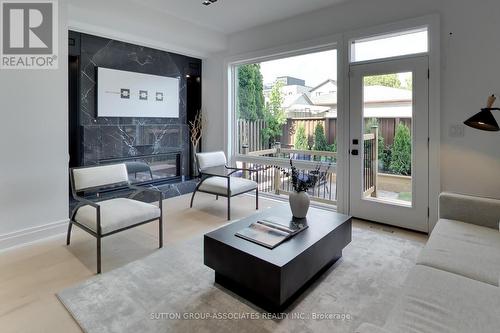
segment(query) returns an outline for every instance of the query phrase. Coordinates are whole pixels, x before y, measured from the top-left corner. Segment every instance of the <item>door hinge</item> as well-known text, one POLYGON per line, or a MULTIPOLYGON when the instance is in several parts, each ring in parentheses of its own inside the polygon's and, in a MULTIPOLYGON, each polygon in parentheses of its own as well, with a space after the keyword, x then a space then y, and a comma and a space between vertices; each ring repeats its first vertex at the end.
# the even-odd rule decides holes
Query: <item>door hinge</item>
POLYGON ((427 74, 429 80, 430 78, 430 69, 428 69, 427 74))
POLYGON ((428 150, 430 147, 430 137, 428 137, 427 144, 428 150))
POLYGON ((427 216, 429 219, 430 215, 430 209, 431 208, 427 207, 427 216))

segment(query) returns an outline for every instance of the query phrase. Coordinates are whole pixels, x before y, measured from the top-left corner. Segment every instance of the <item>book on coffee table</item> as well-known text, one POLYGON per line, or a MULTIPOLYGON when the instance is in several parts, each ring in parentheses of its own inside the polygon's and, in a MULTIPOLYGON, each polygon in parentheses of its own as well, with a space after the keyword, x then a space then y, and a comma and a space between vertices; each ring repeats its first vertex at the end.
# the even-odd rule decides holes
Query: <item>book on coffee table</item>
POLYGON ((247 240, 268 248, 272 249, 280 244, 308 227, 306 223, 275 217, 268 217, 253 223, 249 226, 239 231, 235 234, 236 236, 247 240))

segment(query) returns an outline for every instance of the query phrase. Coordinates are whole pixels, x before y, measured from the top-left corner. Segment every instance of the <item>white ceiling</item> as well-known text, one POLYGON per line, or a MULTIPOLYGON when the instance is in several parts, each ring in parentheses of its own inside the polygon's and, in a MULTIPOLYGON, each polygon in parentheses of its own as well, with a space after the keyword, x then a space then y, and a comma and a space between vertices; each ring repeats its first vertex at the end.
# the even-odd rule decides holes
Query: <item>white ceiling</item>
POLYGON ((208 6, 202 5, 202 0, 125 0, 157 11, 161 11, 192 23, 196 25, 227 34, 229 34, 247 29, 272 22, 288 18, 301 14, 324 8, 336 4, 347 1, 348 0, 219 0, 215 3, 208 6))

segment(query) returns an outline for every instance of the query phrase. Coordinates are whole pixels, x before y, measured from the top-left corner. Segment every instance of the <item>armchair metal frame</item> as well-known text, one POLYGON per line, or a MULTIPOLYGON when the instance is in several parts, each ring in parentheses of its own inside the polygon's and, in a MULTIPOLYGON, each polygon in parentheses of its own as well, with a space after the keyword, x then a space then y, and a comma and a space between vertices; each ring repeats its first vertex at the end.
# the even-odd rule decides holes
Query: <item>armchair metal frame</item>
MULTIPOLYGON (((190 208, 192 208, 195 195, 198 192, 206 193, 215 195, 217 201, 219 196, 225 197, 228 199, 227 206, 227 219, 231 221, 231 213, 230 206, 231 197, 254 191, 256 191, 256 210, 258 210, 258 198, 259 188, 258 190, 259 175, 258 173, 259 169, 238 168, 225 165, 224 164, 224 168, 228 170, 234 170, 225 175, 218 175, 207 173, 202 170, 198 168, 201 180, 196 187, 192 195, 190 203, 190 208), (254 189, 242 192, 234 195, 230 195, 231 191, 231 186, 230 181, 231 175, 239 171, 245 171, 250 173, 255 172, 256 176, 257 187, 254 189), (200 187, 205 180, 214 177, 227 178, 227 193, 223 194, 204 190, 200 190, 200 187)), ((198 166, 199 165, 197 156, 196 158, 198 166)))
POLYGON ((146 192, 154 194, 158 196, 158 201, 160 212, 160 216, 157 218, 151 219, 118 229, 106 233, 102 233, 101 226, 101 208, 98 201, 92 201, 78 195, 76 189, 75 191, 73 170, 87 168, 85 167, 79 167, 77 168, 70 168, 70 180, 72 195, 75 200, 79 202, 79 203, 72 211, 67 233, 66 245, 69 246, 71 239, 71 232, 73 224, 74 224, 96 238, 97 242, 97 274, 101 273, 101 239, 108 236, 145 224, 158 220, 159 224, 159 248, 163 248, 163 226, 162 222, 163 212, 163 193, 159 190, 132 185, 130 182, 125 182, 110 184, 103 186, 82 189, 80 192, 94 192, 98 194, 102 191, 112 188, 122 188, 136 191, 127 197, 132 200, 139 194, 146 192), (74 220, 78 210, 78 209, 86 205, 95 208, 96 214, 96 231, 74 220))

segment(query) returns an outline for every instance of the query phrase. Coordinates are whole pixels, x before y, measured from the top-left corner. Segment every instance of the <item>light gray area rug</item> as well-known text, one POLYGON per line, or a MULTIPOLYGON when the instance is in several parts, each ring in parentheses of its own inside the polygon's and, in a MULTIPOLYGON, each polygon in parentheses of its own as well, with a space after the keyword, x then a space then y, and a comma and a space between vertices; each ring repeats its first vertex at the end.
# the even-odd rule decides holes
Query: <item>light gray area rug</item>
POLYGON ((58 293, 59 298, 85 332, 121 332, 321 332, 353 332, 363 321, 382 325, 396 299, 402 284, 422 247, 422 243, 397 237, 385 232, 353 227, 353 242, 344 250, 343 257, 301 296, 287 311, 288 316, 268 318, 260 309, 214 283, 214 272, 203 264, 202 237, 198 237, 187 242, 167 247, 135 262, 93 278, 81 284, 58 293))

